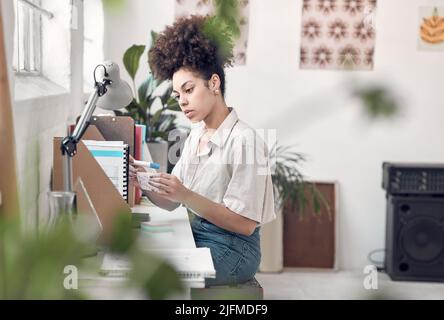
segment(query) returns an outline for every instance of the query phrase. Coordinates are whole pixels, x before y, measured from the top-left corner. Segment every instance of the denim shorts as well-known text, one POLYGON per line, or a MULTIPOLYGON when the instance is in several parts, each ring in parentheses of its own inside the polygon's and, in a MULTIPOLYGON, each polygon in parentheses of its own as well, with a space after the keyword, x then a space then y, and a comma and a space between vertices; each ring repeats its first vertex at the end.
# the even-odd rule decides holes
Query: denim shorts
POLYGON ((216 273, 216 278, 206 278, 205 283, 206 287, 216 285, 228 285, 232 284, 243 283, 253 278, 259 266, 261 259, 259 226, 258 226, 251 236, 246 236, 225 230, 196 215, 192 215, 191 219, 191 226, 195 242, 197 247, 206 247, 210 248, 211 253, 216 273))

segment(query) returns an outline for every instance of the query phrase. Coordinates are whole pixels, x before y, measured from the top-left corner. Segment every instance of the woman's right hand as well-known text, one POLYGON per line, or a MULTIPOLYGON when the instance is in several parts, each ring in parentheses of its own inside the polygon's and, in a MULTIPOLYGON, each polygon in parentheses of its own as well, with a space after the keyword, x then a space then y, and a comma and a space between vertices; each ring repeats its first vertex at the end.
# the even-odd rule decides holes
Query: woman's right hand
POLYGON ((137 178, 137 172, 146 172, 145 168, 143 166, 135 165, 134 163, 134 159, 130 154, 129 159, 129 163, 130 161, 129 168, 129 176, 130 182, 132 182, 137 188, 141 188, 137 178))

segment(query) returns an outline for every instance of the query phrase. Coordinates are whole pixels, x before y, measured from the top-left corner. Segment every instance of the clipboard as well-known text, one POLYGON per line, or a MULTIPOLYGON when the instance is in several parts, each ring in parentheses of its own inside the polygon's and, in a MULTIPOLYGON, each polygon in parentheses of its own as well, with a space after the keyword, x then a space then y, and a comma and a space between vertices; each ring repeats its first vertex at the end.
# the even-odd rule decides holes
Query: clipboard
POLYGON ((130 149, 130 153, 134 158, 135 132, 135 124, 134 120, 130 117, 126 116, 113 116, 105 115, 97 116, 93 115, 90 120, 90 125, 94 125, 98 130, 101 134, 105 140, 115 141, 120 140, 129 145, 130 149))

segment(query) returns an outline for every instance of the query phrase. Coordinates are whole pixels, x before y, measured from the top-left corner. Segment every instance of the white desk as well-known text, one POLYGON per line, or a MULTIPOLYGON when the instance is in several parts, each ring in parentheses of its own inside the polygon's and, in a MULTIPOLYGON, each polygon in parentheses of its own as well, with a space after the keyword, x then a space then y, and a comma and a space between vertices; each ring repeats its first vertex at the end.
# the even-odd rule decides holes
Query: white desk
POLYGON ((146 247, 156 249, 192 248, 196 248, 190 225, 187 211, 185 207, 181 206, 170 212, 154 206, 149 207, 144 205, 138 205, 133 208, 133 212, 148 212, 150 217, 150 221, 157 222, 167 222, 171 224, 174 232, 153 233, 141 232, 138 240, 142 247, 146 247))
MULTIPOLYGON (((137 240, 140 244, 142 248, 155 249, 157 253, 163 250, 182 248, 196 248, 190 225, 187 211, 185 207, 181 206, 170 212, 155 206, 149 206, 145 204, 133 207, 133 212, 144 213, 148 213, 150 217, 150 221, 157 222, 169 222, 172 226, 173 232, 140 232, 137 240)), ((143 294, 137 289, 132 289, 123 287, 126 278, 122 277, 112 277, 102 276, 98 274, 79 274, 79 286, 90 296, 94 299, 123 299, 127 298, 131 299, 144 298, 143 294)), ((183 279, 183 283, 186 290, 185 295, 176 297, 182 299, 189 299, 190 295, 190 288, 201 288, 205 286, 205 279, 202 277, 192 281, 183 279)), ((99 255, 98 258, 103 260, 103 255, 99 255)))
MULTIPOLYGON (((142 248, 155 249, 157 254, 162 255, 162 250, 177 249, 187 249, 196 248, 195 243, 190 225, 187 211, 185 207, 181 206, 170 212, 155 206, 148 207, 145 205, 142 205, 133 207, 133 212, 149 212, 150 221, 159 222, 169 222, 172 226, 173 232, 164 232, 158 233, 140 232, 138 240, 139 243, 142 248)), ((203 277, 192 281, 184 279, 184 284, 189 288, 203 288, 205 285, 205 280, 203 277)))

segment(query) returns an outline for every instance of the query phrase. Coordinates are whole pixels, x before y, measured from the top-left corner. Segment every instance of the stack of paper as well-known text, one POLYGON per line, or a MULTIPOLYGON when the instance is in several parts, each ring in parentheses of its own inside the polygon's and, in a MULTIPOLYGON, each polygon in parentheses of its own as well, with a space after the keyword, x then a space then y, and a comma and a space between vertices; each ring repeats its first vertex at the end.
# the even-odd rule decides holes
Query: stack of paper
POLYGON ((85 145, 97 161, 106 174, 122 196, 128 201, 128 180, 129 150, 128 145, 123 143, 123 141, 106 141, 86 140, 82 140, 85 145))

